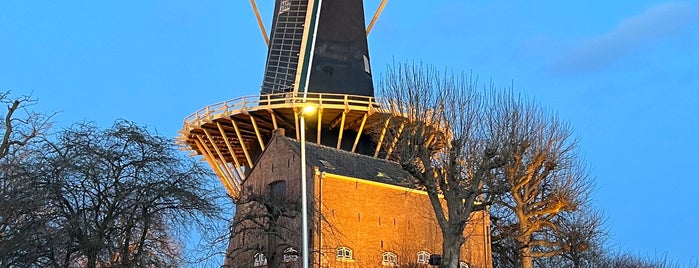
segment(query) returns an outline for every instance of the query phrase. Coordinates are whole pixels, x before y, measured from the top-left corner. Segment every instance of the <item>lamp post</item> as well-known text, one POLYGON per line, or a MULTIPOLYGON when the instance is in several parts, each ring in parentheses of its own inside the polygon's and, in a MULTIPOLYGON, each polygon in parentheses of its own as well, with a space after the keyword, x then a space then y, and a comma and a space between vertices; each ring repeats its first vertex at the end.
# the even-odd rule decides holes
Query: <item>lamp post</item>
POLYGON ((303 251, 302 255, 303 263, 303 268, 309 268, 309 258, 308 249, 309 245, 308 238, 308 219, 307 196, 306 159, 305 145, 306 141, 305 136, 305 115, 315 113, 315 106, 306 104, 306 101, 311 73, 310 67, 311 68, 315 51, 315 47, 318 27, 318 23, 323 0, 314 0, 318 2, 314 5, 316 9, 314 27, 312 32, 311 49, 307 64, 304 68, 307 70, 306 79, 304 84, 303 99, 304 106, 301 112, 300 125, 300 130, 301 164, 302 209, 302 237, 303 251))
POLYGON ((303 268, 309 268, 309 255, 308 214, 307 196, 306 155, 305 121, 305 116, 315 113, 315 106, 311 105, 306 105, 300 113, 300 131, 301 163, 301 181, 302 223, 302 254, 303 268))

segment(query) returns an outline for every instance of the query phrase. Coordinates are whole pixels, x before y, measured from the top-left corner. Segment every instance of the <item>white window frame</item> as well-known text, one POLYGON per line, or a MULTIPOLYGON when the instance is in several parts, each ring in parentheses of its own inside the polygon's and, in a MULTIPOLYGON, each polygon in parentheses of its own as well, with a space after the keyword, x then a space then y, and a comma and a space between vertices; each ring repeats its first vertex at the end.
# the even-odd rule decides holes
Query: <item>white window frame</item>
POLYGON ((367 55, 363 55, 363 60, 365 72, 368 74, 371 74, 371 70, 369 58, 368 59, 367 55))
POLYGON ((267 264, 267 260, 265 255, 264 254, 264 253, 259 252, 254 255, 254 262, 253 267, 257 267, 266 266, 267 264))
POLYGON ((338 247, 336 250, 336 259, 339 260, 345 260, 343 261, 353 260, 353 254, 352 249, 351 249, 347 247, 338 247))
POLYGON ((382 255, 382 265, 387 266, 397 266, 397 256, 395 253, 391 252, 383 252, 382 255))
POLYGON ((459 268, 469 268, 469 265, 465 262, 461 261, 460 263, 459 261, 459 268))
POLYGON ((287 247, 283 252, 283 257, 282 261, 283 263, 296 262, 298 261, 298 252, 295 248, 291 247, 287 247))
POLYGON ((426 251, 419 251, 417 254, 417 263, 420 264, 429 264, 429 260, 431 255, 431 253, 426 251))

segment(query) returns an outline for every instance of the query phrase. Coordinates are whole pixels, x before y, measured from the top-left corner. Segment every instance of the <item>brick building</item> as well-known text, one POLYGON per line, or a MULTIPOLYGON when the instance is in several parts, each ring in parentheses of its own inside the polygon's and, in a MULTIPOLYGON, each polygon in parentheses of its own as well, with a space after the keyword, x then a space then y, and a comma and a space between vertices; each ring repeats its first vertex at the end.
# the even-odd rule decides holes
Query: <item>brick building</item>
MULTIPOLYGON (((307 168, 314 171, 308 174, 309 185, 313 185, 311 220, 312 267, 426 267, 430 254, 439 254, 441 250, 441 234, 426 193, 407 183, 409 175, 396 163, 316 144, 307 144, 307 168)), ((297 212, 300 198, 300 146, 297 140, 277 134, 272 138, 243 186, 242 196, 253 195, 240 205, 234 219, 238 224, 231 241, 226 262, 227 267, 300 267, 297 254, 300 242, 300 217, 297 212), (274 219, 277 223, 269 224, 269 215, 286 209, 291 213, 274 219), (284 226, 274 229, 255 227, 254 221, 266 221, 265 226, 284 226), (250 215, 266 215, 251 218, 250 215)), ((469 267, 490 267, 488 214, 485 210, 473 213, 464 234, 468 238, 462 249, 462 262, 469 267)))

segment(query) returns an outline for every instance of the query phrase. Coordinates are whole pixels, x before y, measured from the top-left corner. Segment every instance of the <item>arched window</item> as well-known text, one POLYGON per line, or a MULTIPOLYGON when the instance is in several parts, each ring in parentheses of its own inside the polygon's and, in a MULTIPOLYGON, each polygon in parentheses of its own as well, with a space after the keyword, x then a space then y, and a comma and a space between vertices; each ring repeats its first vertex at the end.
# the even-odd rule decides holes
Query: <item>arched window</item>
POLYGON ((426 251, 419 251, 417 254, 417 263, 420 264, 429 264, 429 260, 431 253, 430 253, 426 251))
POLYGON ((389 252, 386 252, 382 253, 382 265, 387 266, 397 266, 397 256, 395 253, 389 252))
POLYGON ((346 247, 338 247, 336 251, 336 256, 337 260, 351 260, 353 259, 352 255, 352 251, 350 248, 346 247))
POLYGON ((256 267, 266 266, 267 264, 267 260, 264 254, 262 253, 256 253, 254 256, 254 262, 253 266, 256 267))
POLYGON ((287 247, 283 252, 283 257, 282 261, 283 263, 296 262, 298 261, 298 251, 292 247, 287 247))
POLYGON ((459 262, 459 268, 469 268, 469 265, 465 262, 459 262))

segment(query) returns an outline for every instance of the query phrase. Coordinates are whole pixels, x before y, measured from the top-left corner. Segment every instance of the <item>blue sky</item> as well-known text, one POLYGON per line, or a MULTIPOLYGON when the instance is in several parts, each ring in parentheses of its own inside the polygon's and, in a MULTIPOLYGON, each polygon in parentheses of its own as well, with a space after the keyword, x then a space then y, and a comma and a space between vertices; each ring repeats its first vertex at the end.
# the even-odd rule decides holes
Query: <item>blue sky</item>
MULTIPOLYGON (((660 256, 683 263, 698 260, 699 220, 696 195, 699 177, 695 171, 699 163, 699 1, 541 1, 499 0, 483 1, 442 0, 438 1, 390 1, 368 40, 374 73, 380 73, 393 61, 420 61, 437 66, 474 72, 485 83, 491 80, 502 87, 511 85, 570 122, 581 141, 581 151, 596 180, 595 204, 604 210, 611 237, 608 246, 651 257, 660 256)), ((77 121, 93 121, 102 126, 109 126, 115 119, 124 118, 152 127, 167 136, 175 137, 185 116, 207 105, 241 96, 258 94, 264 65, 266 48, 251 11, 249 1, 52 1, 2 0, 0 4, 0 90, 12 90, 15 95, 30 94, 41 101, 36 109, 49 112, 58 111, 56 126, 63 127, 77 121)), ((258 1, 267 25, 271 17, 272 1, 258 1)), ((370 18, 380 0, 366 0, 365 7, 370 18)))

